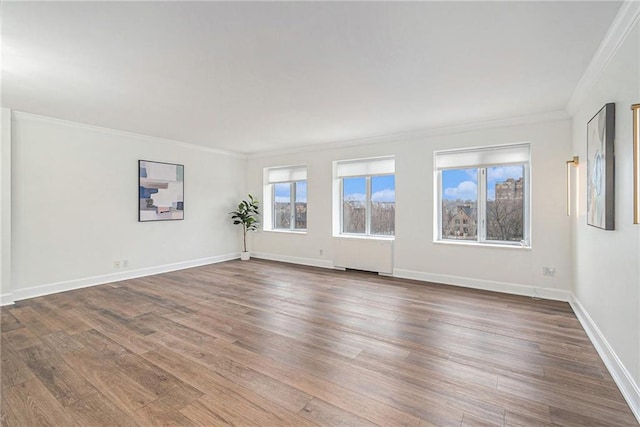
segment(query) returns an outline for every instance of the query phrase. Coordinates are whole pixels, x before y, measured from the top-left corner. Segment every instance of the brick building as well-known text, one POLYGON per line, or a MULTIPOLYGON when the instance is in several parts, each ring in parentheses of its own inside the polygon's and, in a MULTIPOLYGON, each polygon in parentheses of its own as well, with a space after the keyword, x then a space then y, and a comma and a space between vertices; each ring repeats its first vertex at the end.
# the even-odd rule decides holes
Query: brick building
POLYGON ((512 178, 508 178, 507 180, 495 184, 495 200, 522 200, 523 196, 523 177, 516 180, 512 178))
POLYGON ((476 214, 471 206, 467 205, 458 205, 455 213, 451 218, 448 224, 447 230, 449 231, 449 235, 461 237, 471 236, 475 236, 477 232, 476 214))

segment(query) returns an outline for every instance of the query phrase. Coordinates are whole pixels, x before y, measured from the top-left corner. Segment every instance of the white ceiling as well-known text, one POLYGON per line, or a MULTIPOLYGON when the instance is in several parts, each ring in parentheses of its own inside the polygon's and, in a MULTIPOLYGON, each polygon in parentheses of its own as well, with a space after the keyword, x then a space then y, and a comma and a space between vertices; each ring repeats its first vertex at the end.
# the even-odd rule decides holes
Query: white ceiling
POLYGON ((296 2, 279 3, 101 2, 4 2, 2 6, 2 106, 17 110, 217 148, 248 153, 347 140, 561 110, 565 106, 617 12, 620 2, 573 1, 569 2, 296 2))

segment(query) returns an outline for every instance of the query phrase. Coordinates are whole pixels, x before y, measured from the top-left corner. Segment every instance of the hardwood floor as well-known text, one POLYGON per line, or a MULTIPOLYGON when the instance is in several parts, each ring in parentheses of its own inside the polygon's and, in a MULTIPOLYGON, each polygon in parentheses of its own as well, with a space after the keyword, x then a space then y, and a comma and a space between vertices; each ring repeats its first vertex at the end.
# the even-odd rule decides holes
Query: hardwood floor
POLYGON ((503 426, 629 426, 638 424, 568 304, 488 292, 388 278, 361 272, 341 272, 254 260, 247 262, 234 261, 31 299, 1 310, 2 426, 224 425, 295 426, 317 425, 448 426, 498 425, 503 426))

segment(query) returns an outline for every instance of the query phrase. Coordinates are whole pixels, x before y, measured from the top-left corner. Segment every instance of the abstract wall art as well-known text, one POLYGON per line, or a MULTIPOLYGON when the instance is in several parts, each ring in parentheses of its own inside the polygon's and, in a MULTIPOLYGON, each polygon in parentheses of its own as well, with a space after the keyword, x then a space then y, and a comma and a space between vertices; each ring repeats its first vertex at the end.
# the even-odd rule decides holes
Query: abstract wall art
POLYGON ((587 127, 587 223, 592 226, 607 230, 614 230, 615 226, 614 219, 614 154, 615 103, 608 103, 588 122, 587 127))
POLYGON ((184 165, 142 160, 138 160, 139 175, 139 222, 170 220, 184 220, 184 165))

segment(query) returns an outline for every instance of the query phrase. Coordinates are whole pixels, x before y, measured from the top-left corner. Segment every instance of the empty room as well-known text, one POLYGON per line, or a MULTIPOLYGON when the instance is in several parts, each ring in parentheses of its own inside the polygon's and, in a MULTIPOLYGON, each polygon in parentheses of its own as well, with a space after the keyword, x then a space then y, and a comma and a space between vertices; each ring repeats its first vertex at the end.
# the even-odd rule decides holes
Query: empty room
POLYGON ((0 426, 51 426, 638 426, 640 419, 640 1, 577 1, 273 2, 221 2, 5 1, 0 4, 1 57, 0 184, 0 426))

